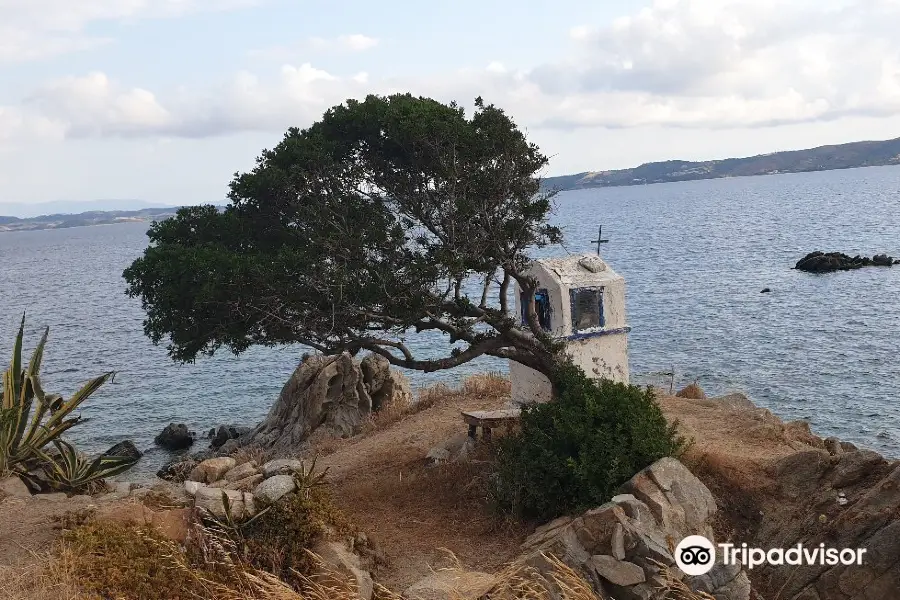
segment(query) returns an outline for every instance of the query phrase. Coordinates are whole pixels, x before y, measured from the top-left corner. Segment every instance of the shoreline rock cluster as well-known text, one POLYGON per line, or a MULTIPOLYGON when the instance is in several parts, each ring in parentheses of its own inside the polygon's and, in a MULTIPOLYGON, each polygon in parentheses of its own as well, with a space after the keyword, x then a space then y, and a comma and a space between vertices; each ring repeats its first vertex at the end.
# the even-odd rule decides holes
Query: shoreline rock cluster
POLYGON ((882 266, 889 267, 895 264, 900 264, 900 259, 896 259, 886 254, 876 255, 870 258, 858 255, 852 257, 839 252, 826 253, 819 251, 815 251, 800 259, 795 265, 794 269, 812 273, 825 273, 838 271, 853 270, 873 266, 882 266))

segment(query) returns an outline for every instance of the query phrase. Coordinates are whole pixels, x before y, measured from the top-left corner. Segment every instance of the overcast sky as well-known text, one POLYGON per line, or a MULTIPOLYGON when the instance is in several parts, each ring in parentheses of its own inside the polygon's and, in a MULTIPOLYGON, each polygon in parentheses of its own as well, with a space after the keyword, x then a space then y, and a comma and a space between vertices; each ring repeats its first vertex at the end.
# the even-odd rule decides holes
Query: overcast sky
POLYGON ((633 166, 653 160, 718 158, 900 135, 900 0, 583 0, 325 1, 299 0, 0 0, 0 202, 136 198, 166 204, 220 202, 234 171, 250 169, 260 151, 277 143, 287 126, 307 126, 328 107, 350 97, 404 90, 470 106, 477 95, 506 109, 552 159, 546 175, 633 166))

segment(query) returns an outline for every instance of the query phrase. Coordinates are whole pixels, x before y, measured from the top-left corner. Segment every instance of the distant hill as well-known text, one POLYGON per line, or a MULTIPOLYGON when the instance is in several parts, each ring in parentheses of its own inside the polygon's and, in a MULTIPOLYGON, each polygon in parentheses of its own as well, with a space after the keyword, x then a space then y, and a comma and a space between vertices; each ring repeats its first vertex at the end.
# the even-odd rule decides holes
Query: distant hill
POLYGON ((744 158, 733 158, 701 162, 692 162, 676 160, 649 163, 630 169, 590 172, 547 178, 542 181, 542 188, 564 190, 603 187, 626 186, 717 178, 833 170, 873 166, 900 165, 900 138, 884 141, 867 141, 827 146, 804 150, 780 152, 744 158))
POLYGON ((152 208, 172 208, 160 204, 134 199, 109 199, 107 200, 75 201, 56 201, 31 204, 23 203, 10 203, 0 202, 0 215, 7 215, 22 218, 28 218, 47 215, 73 214, 79 214, 87 212, 106 211, 137 211, 152 208))
POLYGON ((133 222, 148 222, 164 219, 175 214, 179 207, 167 207, 163 208, 146 208, 138 210, 94 211, 83 212, 76 214, 55 214, 24 218, 12 216, 0 216, 0 232, 57 229, 97 225, 133 222))

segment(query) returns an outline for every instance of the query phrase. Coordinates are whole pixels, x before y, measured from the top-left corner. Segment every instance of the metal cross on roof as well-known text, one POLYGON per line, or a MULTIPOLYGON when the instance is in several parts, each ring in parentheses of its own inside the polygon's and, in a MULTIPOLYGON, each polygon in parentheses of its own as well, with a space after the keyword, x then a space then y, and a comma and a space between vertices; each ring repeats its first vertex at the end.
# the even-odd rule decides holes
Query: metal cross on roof
POLYGON ((600 254, 600 244, 607 243, 610 241, 607 239, 603 239, 602 234, 602 225, 600 225, 598 231, 598 239, 589 242, 593 244, 597 244, 597 251, 598 257, 600 254))

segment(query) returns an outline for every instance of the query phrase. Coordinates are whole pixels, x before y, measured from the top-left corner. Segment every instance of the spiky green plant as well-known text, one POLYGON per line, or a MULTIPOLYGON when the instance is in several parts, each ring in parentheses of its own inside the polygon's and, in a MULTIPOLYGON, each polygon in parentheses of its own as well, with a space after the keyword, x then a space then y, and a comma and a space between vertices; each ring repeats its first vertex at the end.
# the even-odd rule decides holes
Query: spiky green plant
POLYGON ((327 467, 321 472, 316 473, 316 462, 318 457, 314 456, 309 468, 306 467, 305 461, 301 461, 299 468, 292 471, 293 478, 298 491, 305 499, 309 499, 312 489, 315 487, 326 485, 326 478, 329 468, 327 467))
POLYGON ((58 456, 50 457, 43 467, 51 486, 57 489, 75 491, 84 489, 96 482, 123 472, 133 466, 136 461, 133 457, 125 456, 100 456, 92 460, 79 453, 70 443, 57 438, 53 443, 58 452, 58 456))
POLYGON ((89 381, 68 400, 64 400, 59 394, 46 394, 41 385, 39 373, 50 328, 46 329, 27 366, 23 363, 22 354, 25 318, 23 314, 9 367, 3 374, 0 396, 0 470, 0 476, 15 473, 27 478, 29 472, 54 462, 46 452, 49 445, 60 439, 63 434, 80 422, 81 417, 72 414, 80 405, 116 373, 110 371, 89 381))

